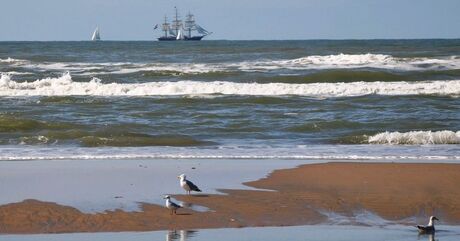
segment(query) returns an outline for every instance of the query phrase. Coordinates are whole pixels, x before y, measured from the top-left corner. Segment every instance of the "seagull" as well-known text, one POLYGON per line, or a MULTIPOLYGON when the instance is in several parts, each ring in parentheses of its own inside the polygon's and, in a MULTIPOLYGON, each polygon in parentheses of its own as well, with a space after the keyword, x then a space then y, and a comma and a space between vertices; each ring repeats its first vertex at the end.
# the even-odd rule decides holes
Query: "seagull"
POLYGON ((181 175, 177 177, 180 179, 180 185, 185 191, 186 189, 187 194, 191 195, 190 194, 191 191, 202 192, 195 184, 188 180, 186 180, 186 176, 185 174, 181 174, 181 175))
POLYGON ((175 214, 176 214, 177 209, 182 208, 181 206, 175 203, 170 200, 170 196, 168 195, 167 195, 163 198, 166 199, 166 206, 170 211, 170 215, 175 214))
POLYGON ((424 226, 420 225, 415 226, 418 228, 419 233, 424 234, 431 234, 435 233, 434 221, 437 220, 439 221, 439 219, 434 216, 431 216, 429 221, 428 225, 424 226))

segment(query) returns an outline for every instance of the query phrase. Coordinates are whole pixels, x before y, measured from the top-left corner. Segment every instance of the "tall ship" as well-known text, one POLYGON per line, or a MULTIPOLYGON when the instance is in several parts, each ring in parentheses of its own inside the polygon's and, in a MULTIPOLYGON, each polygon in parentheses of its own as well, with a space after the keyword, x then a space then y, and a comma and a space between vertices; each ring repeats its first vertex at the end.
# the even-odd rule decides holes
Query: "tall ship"
MULTIPOLYGON (((165 16, 164 22, 162 25, 163 36, 158 38, 159 41, 199 41, 212 33, 208 31, 196 23, 194 15, 189 12, 186 16, 185 21, 183 21, 180 19, 177 7, 175 7, 175 15, 173 20, 170 24, 168 21, 167 16, 165 16)), ((157 27, 155 25, 155 30, 157 27)))

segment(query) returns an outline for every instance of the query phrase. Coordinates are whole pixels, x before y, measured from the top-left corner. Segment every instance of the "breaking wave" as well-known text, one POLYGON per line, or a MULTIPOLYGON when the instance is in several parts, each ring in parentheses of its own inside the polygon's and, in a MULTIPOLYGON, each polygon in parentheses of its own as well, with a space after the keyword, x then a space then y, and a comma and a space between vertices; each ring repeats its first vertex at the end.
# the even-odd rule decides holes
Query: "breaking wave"
POLYGON ((156 82, 134 84, 120 83, 102 83, 100 79, 94 78, 88 82, 74 82, 69 72, 57 78, 47 78, 29 82, 14 82, 9 75, 2 75, 0 79, 0 96, 69 96, 73 95, 88 96, 175 96, 189 95, 193 96, 208 95, 242 95, 265 96, 280 96, 287 95, 321 97, 338 97, 357 96, 373 94, 382 95, 441 95, 460 96, 460 80, 427 81, 411 82, 366 82, 332 83, 291 84, 281 83, 269 83, 265 84, 253 83, 241 83, 217 81, 211 82, 196 81, 156 82))
POLYGON ((163 62, 143 63, 124 62, 102 63, 53 62, 35 62, 24 60, 10 58, 4 59, 0 59, 0 63, 5 63, 13 65, 17 67, 24 67, 30 69, 59 71, 60 72, 70 71, 74 74, 85 75, 118 74, 129 74, 143 72, 154 72, 180 74, 202 74, 218 72, 232 72, 236 71, 251 72, 266 72, 286 69, 291 70, 328 69, 339 69, 370 68, 409 71, 444 70, 460 69, 460 58, 457 56, 453 56, 433 58, 423 57, 412 58, 406 57, 395 57, 390 55, 369 53, 365 54, 341 54, 331 55, 314 55, 291 59, 264 59, 252 61, 233 62, 199 63, 167 63, 163 62))
POLYGON ((284 60, 266 61, 245 62, 233 65, 244 71, 261 71, 281 69, 291 69, 295 70, 310 69, 332 69, 355 68, 374 68, 381 69, 404 70, 433 70, 456 69, 460 68, 460 59, 455 56, 440 58, 400 58, 389 55, 367 53, 369 54, 349 54, 327 55, 323 56, 319 55, 309 56, 293 59, 284 60))
POLYGON ((460 131, 455 132, 453 131, 443 130, 445 131, 434 131, 436 132, 428 131, 414 131, 402 133, 398 132, 386 132, 377 134, 373 136, 369 137, 368 142, 371 144, 379 144, 402 145, 413 145, 436 144, 460 144, 460 131))

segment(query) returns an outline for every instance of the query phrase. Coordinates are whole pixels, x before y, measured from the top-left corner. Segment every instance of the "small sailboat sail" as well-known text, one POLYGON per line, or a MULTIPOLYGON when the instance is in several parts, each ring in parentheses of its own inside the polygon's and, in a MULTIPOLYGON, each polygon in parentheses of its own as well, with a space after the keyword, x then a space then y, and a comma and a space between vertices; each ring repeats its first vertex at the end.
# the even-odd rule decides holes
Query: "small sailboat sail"
POLYGON ((101 40, 100 36, 100 32, 98 26, 93 33, 92 38, 91 37, 92 41, 99 41, 101 40))
POLYGON ((183 40, 184 38, 184 34, 183 34, 181 29, 180 28, 176 37, 176 40, 183 40))

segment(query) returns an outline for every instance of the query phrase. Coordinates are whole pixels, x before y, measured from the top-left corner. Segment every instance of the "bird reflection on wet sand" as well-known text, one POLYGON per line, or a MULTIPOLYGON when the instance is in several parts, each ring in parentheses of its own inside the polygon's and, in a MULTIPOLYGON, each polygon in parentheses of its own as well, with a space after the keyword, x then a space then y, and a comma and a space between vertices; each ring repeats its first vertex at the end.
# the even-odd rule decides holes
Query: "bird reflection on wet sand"
POLYGON ((185 241, 189 238, 193 237, 197 231, 189 230, 178 230, 180 231, 174 230, 169 230, 166 235, 166 241, 185 241))

